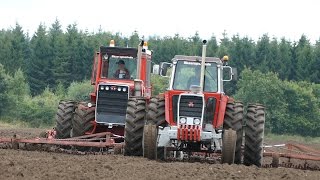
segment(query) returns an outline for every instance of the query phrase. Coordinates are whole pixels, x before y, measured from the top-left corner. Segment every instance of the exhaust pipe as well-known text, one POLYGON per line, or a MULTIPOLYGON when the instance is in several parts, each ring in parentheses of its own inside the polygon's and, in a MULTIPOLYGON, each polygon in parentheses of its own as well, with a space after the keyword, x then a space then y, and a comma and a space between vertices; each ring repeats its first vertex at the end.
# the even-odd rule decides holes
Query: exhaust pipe
POLYGON ((205 40, 203 40, 202 53, 201 69, 200 80, 200 93, 202 93, 204 88, 204 83, 205 67, 206 51, 206 48, 207 44, 206 46, 207 41, 205 40))

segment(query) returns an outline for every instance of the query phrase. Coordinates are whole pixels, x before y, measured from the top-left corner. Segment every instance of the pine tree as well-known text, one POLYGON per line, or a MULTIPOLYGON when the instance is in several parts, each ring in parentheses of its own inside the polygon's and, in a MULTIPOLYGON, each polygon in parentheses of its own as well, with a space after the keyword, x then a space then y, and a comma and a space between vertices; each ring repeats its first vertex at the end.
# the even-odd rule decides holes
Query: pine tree
POLYGON ((310 61, 312 61, 313 57, 312 50, 310 42, 305 35, 302 35, 295 49, 295 53, 296 57, 294 66, 295 70, 295 80, 305 80, 310 81, 310 77, 309 75, 311 72, 311 66, 310 61))
POLYGON ((293 70, 292 57, 291 47, 291 43, 289 42, 284 38, 282 38, 280 43, 279 45, 279 49, 280 53, 279 56, 278 73, 280 78, 282 79, 286 79, 291 80, 290 78, 293 70))
POLYGON ((60 22, 56 19, 54 23, 51 26, 49 30, 49 35, 50 55, 50 64, 52 64, 53 68, 54 82, 51 82, 55 84, 54 88, 57 84, 61 83, 65 86, 69 85, 68 79, 71 75, 69 67, 70 63, 69 63, 67 58, 66 57, 66 50, 67 48, 63 32, 61 28, 61 26, 60 22))
POLYGON ((52 79, 53 75, 53 73, 49 62, 50 60, 48 56, 49 52, 50 52, 50 48, 47 35, 46 34, 46 27, 42 24, 40 24, 34 36, 32 37, 31 42, 32 53, 31 58, 28 69, 28 75, 30 87, 32 94, 35 95, 40 94, 50 83, 52 79))
POLYGON ((1 63, 0 66, 0 117, 4 115, 2 114, 7 110, 5 109, 7 102, 8 104, 8 98, 7 94, 8 86, 7 88, 8 83, 7 76, 5 72, 4 66, 1 63))

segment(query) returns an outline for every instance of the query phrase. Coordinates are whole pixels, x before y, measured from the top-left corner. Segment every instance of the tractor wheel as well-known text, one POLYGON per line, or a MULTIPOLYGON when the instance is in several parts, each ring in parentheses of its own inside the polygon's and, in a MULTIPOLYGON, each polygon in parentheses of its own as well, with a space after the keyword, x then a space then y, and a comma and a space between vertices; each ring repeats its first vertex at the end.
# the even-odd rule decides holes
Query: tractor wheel
POLYGON ((74 115, 75 107, 75 102, 71 101, 61 101, 58 106, 58 110, 56 116, 56 126, 55 128, 56 132, 56 136, 58 139, 62 139, 69 138, 72 126, 72 120, 74 115))
POLYGON ((146 108, 146 103, 144 99, 130 98, 128 102, 125 127, 124 138, 125 142, 124 151, 124 155, 129 156, 139 156, 143 155, 142 143, 143 135, 143 129, 145 124, 146 108))
POLYGON ((144 126, 143 141, 143 157, 153 160, 156 159, 157 149, 157 139, 158 133, 157 126, 149 123, 150 124, 148 124, 144 126))
POLYGON ((72 123, 73 125, 71 135, 72 133, 72 137, 82 136, 88 133, 93 133, 94 126, 93 122, 95 119, 95 107, 90 107, 90 108, 83 104, 78 104, 80 105, 76 108, 74 117, 72 123))
POLYGON ((228 130, 224 130, 222 141, 222 163, 224 163, 233 164, 235 159, 235 154, 236 144, 237 136, 236 131, 235 131, 231 129, 226 129, 228 130))
POLYGON ((232 129, 237 132, 237 137, 235 153, 235 158, 234 163, 237 164, 241 164, 241 158, 242 154, 241 150, 243 139, 243 104, 240 102, 228 102, 227 105, 224 120, 223 129, 232 129))
POLYGON ((250 165, 255 165, 259 167, 261 167, 262 163, 263 153, 263 146, 264 132, 265 114, 264 107, 261 105, 251 104, 248 106, 246 118, 245 135, 245 139, 244 160, 244 164, 249 166, 250 165))
POLYGON ((151 123, 156 125, 159 126, 165 126, 166 122, 165 117, 165 103, 164 99, 154 98, 152 98, 148 106, 147 121, 148 123, 152 122, 151 123))

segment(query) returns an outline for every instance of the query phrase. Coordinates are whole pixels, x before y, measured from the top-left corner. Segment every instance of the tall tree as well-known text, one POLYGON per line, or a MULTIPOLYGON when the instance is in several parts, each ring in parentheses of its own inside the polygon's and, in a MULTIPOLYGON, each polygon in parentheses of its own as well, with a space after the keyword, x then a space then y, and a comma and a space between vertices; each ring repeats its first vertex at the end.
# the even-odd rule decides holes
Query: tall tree
POLYGON ((313 58, 312 49, 310 42, 305 35, 302 35, 295 49, 295 54, 296 56, 294 60, 295 76, 295 80, 310 80, 310 76, 309 75, 311 72, 311 67, 310 60, 311 62, 313 58))
POLYGON ((253 65, 254 68, 258 69, 264 73, 269 71, 269 66, 268 68, 269 61, 273 60, 272 59, 270 51, 270 40, 268 35, 266 34, 264 34, 258 41, 256 47, 256 60, 254 64, 253 65))
POLYGON ((66 56, 68 60, 69 65, 70 65, 68 70, 67 68, 67 72, 70 72, 71 74, 68 79, 68 83, 70 83, 73 81, 82 81, 85 76, 86 68, 88 68, 84 66, 84 61, 83 57, 84 51, 84 44, 83 35, 79 32, 77 28, 77 24, 71 24, 73 25, 68 25, 67 30, 66 37, 66 41, 67 49, 66 56))
POLYGON ((34 36, 32 37, 31 42, 32 53, 31 58, 28 69, 28 75, 30 87, 32 94, 35 95, 39 94, 47 87, 45 86, 49 86, 53 76, 53 73, 49 62, 50 60, 48 57, 49 51, 50 53, 50 48, 48 38, 46 34, 46 27, 42 24, 40 24, 34 36))
POLYGON ((5 72, 4 66, 1 63, 0 65, 0 117, 3 116, 4 111, 5 113, 5 108, 8 100, 7 93, 7 92, 8 86, 7 88, 8 83, 7 76, 5 72))
POLYGON ((71 74, 70 74, 68 58, 67 60, 66 55, 66 50, 67 48, 63 32, 61 28, 61 26, 60 22, 56 19, 54 23, 50 27, 48 35, 49 35, 50 55, 50 59, 49 64, 52 65, 53 69, 54 81, 53 79, 54 86, 60 83, 65 87, 69 86, 68 79, 71 74))
POLYGON ((280 78, 282 79, 286 79, 291 80, 291 77, 290 79, 293 69, 292 58, 291 43, 289 42, 284 38, 282 38, 280 43, 279 46, 279 52, 280 50, 278 65, 279 65, 277 69, 278 69, 278 73, 280 78))
POLYGON ((207 48, 207 55, 212 57, 216 57, 218 53, 218 48, 219 48, 216 37, 213 34, 209 40, 208 39, 207 48))
POLYGON ((320 65, 320 39, 316 42, 314 50, 314 57, 310 64, 311 68, 310 66, 310 80, 315 83, 320 84, 320 71, 319 73, 320 65))

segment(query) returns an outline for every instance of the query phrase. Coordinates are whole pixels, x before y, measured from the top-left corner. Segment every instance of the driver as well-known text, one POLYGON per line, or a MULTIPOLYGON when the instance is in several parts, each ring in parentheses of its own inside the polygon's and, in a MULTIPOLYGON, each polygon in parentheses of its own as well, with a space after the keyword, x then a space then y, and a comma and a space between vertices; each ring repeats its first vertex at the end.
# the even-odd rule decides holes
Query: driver
POLYGON ((122 60, 120 60, 116 63, 118 64, 118 68, 114 74, 114 78, 123 79, 130 79, 130 74, 128 70, 125 66, 125 62, 122 60))

